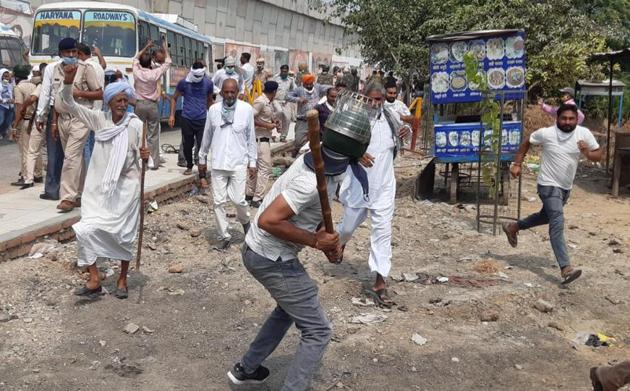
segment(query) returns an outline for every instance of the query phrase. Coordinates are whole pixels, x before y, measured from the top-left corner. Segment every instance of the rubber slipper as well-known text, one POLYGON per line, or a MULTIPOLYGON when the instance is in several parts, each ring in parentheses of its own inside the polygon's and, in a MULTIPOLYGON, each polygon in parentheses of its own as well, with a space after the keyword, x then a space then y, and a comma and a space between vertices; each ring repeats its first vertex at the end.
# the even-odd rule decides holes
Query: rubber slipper
POLYGON ((364 289, 364 294, 369 297, 373 299, 374 303, 380 307, 390 308, 396 304, 389 296, 387 291, 388 290, 384 288, 376 291, 370 288, 364 289))
POLYGON ((113 296, 119 299, 127 299, 128 297, 128 288, 122 289, 117 287, 112 294, 113 294, 113 296))
POLYGON ((509 231, 508 226, 509 228, 509 223, 502 223, 502 228, 507 237, 509 243, 513 248, 517 247, 518 241, 516 233, 513 233, 509 231))
POLYGON ((564 278, 561 284, 566 285, 574 281, 581 276, 582 272, 580 269, 576 269, 563 276, 563 278, 564 278))
POLYGON ((97 288, 91 289, 85 286, 82 287, 75 290, 74 294, 78 296, 91 296, 98 295, 102 293, 102 286, 99 285, 97 288))

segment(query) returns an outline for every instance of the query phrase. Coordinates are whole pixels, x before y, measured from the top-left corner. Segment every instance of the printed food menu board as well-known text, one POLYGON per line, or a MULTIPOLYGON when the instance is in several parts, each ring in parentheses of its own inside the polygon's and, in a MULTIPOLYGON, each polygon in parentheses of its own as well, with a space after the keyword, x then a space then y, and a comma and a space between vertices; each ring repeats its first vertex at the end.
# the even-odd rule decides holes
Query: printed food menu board
MULTIPOLYGON (((479 68, 485 78, 491 90, 516 91, 524 89, 525 83, 525 44, 523 31, 512 35, 497 37, 490 37, 450 42, 433 42, 430 47, 430 80, 432 96, 432 102, 435 104, 479 101, 482 97, 478 86, 467 80, 465 73, 464 55, 468 52, 474 55, 479 62, 479 68)), ((507 94, 505 99, 522 99, 522 93, 507 94)))
MULTIPOLYGON (((435 124, 435 136, 434 155, 442 162, 470 162, 478 160, 478 153, 481 145, 485 147, 489 147, 491 142, 491 131, 486 132, 480 123, 467 123, 463 124, 435 124)), ((519 121, 509 121, 503 123, 503 127, 501 136, 502 154, 502 160, 511 161, 521 142, 522 134, 522 123, 519 121)))

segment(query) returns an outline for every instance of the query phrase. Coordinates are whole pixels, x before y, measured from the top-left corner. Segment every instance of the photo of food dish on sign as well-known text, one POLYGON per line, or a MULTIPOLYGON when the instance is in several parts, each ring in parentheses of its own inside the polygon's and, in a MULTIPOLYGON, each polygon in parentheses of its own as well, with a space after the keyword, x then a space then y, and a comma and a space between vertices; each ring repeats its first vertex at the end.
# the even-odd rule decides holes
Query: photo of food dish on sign
POLYGON ((466 79, 464 57, 466 53, 472 54, 480 63, 479 69, 485 79, 490 90, 509 92, 515 93, 506 95, 506 99, 521 99, 526 80, 526 64, 525 33, 521 31, 513 31, 508 34, 497 36, 492 34, 471 36, 465 34, 447 39, 429 38, 430 52, 430 74, 432 103, 439 104, 480 101, 481 93, 478 86, 466 79))

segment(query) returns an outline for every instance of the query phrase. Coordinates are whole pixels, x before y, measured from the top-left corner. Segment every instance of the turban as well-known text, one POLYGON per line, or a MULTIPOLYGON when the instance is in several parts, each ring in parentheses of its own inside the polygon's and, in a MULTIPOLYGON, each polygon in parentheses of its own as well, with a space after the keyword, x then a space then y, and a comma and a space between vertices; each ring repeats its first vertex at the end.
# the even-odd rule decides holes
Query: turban
POLYGON ((118 81, 108 84, 105 88, 103 95, 103 103, 107 106, 110 102, 112 98, 121 93, 126 93, 127 97, 130 98, 134 96, 133 90, 127 81, 118 81))
POLYGON ((66 37, 61 40, 58 45, 58 50, 61 51, 65 50, 76 49, 77 47, 77 43, 75 39, 74 38, 66 37))
POLYGON ((278 83, 274 81, 266 81, 264 85, 264 90, 262 91, 266 93, 275 92, 278 88, 278 83))
POLYGON ((235 66, 236 62, 234 58, 230 56, 229 56, 224 59, 224 65, 227 66, 235 66))
POLYGON ((302 76, 302 79, 303 83, 314 83, 315 81, 315 76, 311 74, 306 74, 302 76))

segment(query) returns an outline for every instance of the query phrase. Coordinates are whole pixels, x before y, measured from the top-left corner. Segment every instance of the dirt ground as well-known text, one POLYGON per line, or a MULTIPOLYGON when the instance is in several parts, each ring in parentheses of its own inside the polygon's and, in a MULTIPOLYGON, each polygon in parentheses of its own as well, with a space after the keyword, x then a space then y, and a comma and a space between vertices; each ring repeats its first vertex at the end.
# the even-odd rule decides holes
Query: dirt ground
MULTIPOLYGON (((393 265, 391 286, 397 306, 390 310, 352 304, 352 298, 361 298, 361 285, 372 280, 367 265, 369 225, 361 226, 347 248, 342 265, 329 264, 323 255, 309 248, 302 253, 302 262, 319 285, 322 302, 334 326, 334 336, 312 385, 312 390, 590 390, 589 367, 630 358, 630 271, 627 267, 630 241, 630 197, 627 188, 619 200, 609 197, 603 170, 582 166, 566 212, 566 233, 573 262, 584 270, 583 276, 568 288, 559 287, 559 273, 550 247, 545 226, 520 234, 518 248, 510 248, 504 236, 476 232, 474 206, 412 200, 413 180, 418 171, 415 161, 407 154, 397 162, 398 192, 393 231, 393 265), (575 341, 577 334, 598 332, 617 339, 611 347, 592 348, 575 341), (363 313, 387 316, 383 322, 369 325, 351 323, 352 318, 363 313), (542 312, 533 306, 541 298, 552 305, 552 312, 542 312), (426 339, 425 345, 411 341, 415 333, 426 339), (438 276, 450 277, 447 283, 435 282, 438 276)), ((264 387, 230 388, 225 374, 241 356, 274 304, 266 292, 244 269, 237 245, 224 254, 211 250, 214 234, 214 219, 207 198, 192 196, 164 206, 147 216, 142 270, 130 274, 130 299, 121 301, 108 294, 95 301, 78 300, 71 292, 84 278, 72 265, 76 258, 76 243, 60 245, 56 254, 37 259, 19 259, 0 264, 0 390, 279 390, 299 339, 294 328, 266 363, 273 374, 264 387), (131 335, 122 330, 131 322, 141 328, 131 335), (168 273, 168 267, 181 263, 183 273, 168 273)), ((535 176, 528 172, 523 182, 523 215, 541 207, 535 193, 535 176)), ((118 272, 105 280, 104 286, 111 291, 118 272)), ((240 225, 234 223, 235 237, 242 241, 240 225)), ((339 219, 342 207, 334 202, 334 216, 339 219)))

